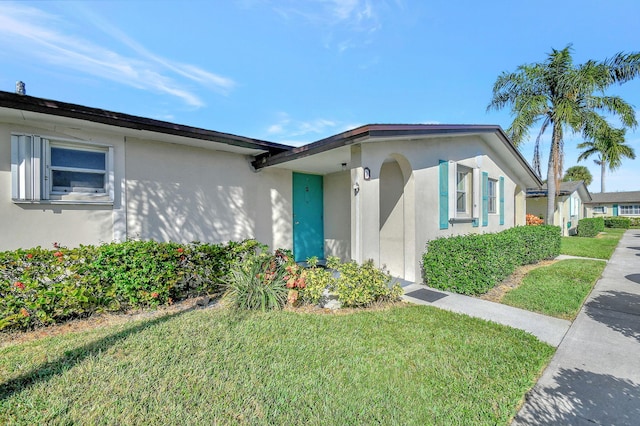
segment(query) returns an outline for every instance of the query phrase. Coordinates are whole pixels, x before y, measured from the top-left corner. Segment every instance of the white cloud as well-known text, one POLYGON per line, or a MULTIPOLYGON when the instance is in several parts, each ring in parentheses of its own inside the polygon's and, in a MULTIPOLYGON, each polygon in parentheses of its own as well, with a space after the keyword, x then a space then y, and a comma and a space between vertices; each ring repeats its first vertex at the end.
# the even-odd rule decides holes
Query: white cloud
POLYGON ((336 121, 323 118, 319 118, 305 121, 292 119, 287 113, 281 112, 276 122, 268 126, 266 131, 272 137, 278 137, 282 143, 285 139, 287 143, 298 144, 307 143, 320 138, 328 136, 332 134, 343 130, 337 130, 345 127, 336 121), (308 142, 300 142, 300 139, 306 139, 308 142))
POLYGON ((371 35, 381 28, 380 16, 378 12, 380 1, 372 0, 327 0, 285 1, 279 0, 273 3, 273 10, 285 19, 302 19, 319 28, 324 32, 323 37, 325 48, 334 48, 340 53, 364 45, 371 43, 371 35))
POLYGON ((190 64, 182 64, 153 54, 121 31, 84 9, 83 14, 93 25, 132 51, 132 54, 126 55, 104 47, 71 32, 64 33, 65 24, 58 17, 33 7, 12 3, 0 3, 0 35, 3 39, 3 50, 13 49, 12 53, 18 61, 29 58, 62 68, 70 69, 100 78, 114 81, 140 89, 153 91, 177 97, 190 106, 200 107, 205 104, 196 94, 186 88, 178 79, 186 79, 224 94, 228 93, 236 84, 233 80, 212 73, 190 64))

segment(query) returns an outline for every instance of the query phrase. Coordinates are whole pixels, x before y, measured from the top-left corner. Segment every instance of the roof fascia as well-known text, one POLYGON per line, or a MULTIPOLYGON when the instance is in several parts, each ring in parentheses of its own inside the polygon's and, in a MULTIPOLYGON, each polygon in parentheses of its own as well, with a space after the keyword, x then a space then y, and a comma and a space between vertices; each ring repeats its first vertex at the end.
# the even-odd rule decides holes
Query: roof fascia
POLYGON ((142 117, 57 101, 0 91, 0 107, 75 119, 124 128, 147 131, 215 142, 246 148, 263 150, 273 154, 291 150, 291 146, 219 132, 142 117))
POLYGON ((432 135, 479 134, 497 134, 499 138, 516 158, 538 186, 542 185, 541 181, 519 151, 513 145, 499 126, 491 125, 385 125, 376 124, 367 125, 348 131, 299 147, 273 155, 268 153, 258 155, 252 164, 256 170, 316 154, 340 147, 357 143, 371 138, 423 136, 432 135))

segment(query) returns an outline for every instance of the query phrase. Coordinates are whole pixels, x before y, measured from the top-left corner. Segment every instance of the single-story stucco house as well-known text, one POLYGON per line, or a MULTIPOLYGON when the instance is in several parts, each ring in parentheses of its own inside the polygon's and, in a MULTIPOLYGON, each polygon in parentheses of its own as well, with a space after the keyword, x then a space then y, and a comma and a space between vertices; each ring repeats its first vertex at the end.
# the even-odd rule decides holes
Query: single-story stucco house
MULTIPOLYGON (((554 223, 562 228, 563 236, 574 235, 577 233, 578 220, 587 217, 585 206, 592 198, 584 182, 580 181, 559 182, 558 195, 556 199, 556 208, 554 212, 554 223)), ((527 188, 527 213, 541 218, 545 218, 547 211, 547 199, 548 191, 545 183, 541 188, 527 188)))
POLYGON ((0 250, 36 246, 51 247, 53 241, 68 246, 132 239, 216 242, 254 238, 270 246, 292 249, 298 262, 312 256, 325 257, 332 255, 361 262, 372 258, 377 265, 386 265, 393 275, 412 281, 420 278, 420 257, 427 241, 436 237, 477 232, 495 232, 525 223, 526 188, 541 187, 539 178, 497 125, 367 125, 300 147, 296 147, 51 100, 0 91, 0 250))
POLYGON ((611 216, 640 217, 640 191, 629 191, 625 192, 612 192, 596 193, 592 194, 592 200, 586 204, 588 217, 611 216))

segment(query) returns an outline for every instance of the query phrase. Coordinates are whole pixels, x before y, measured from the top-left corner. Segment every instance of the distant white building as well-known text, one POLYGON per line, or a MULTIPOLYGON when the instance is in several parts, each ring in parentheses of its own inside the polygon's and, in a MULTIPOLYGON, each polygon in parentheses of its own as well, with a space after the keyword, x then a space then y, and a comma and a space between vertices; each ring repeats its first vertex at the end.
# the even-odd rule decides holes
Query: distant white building
MULTIPOLYGON (((587 217, 586 205, 591 201, 592 197, 583 181, 571 181, 569 182, 560 182, 554 215, 554 224, 561 226, 563 235, 573 235, 577 233, 578 220, 587 217)), ((547 211, 547 187, 545 183, 540 189, 536 188, 529 188, 527 191, 527 213, 541 218, 545 218, 547 211)))
POLYGON ((614 192, 596 193, 592 194, 592 199, 587 205, 587 211, 588 217, 611 216, 640 217, 640 191, 629 191, 627 192, 614 192))

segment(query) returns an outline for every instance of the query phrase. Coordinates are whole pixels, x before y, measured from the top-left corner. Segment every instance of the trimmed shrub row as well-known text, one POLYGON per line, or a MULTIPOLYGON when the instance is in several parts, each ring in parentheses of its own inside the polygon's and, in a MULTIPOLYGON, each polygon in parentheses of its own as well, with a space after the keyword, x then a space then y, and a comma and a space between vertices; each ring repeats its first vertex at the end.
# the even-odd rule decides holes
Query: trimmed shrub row
POLYGON ((626 217, 604 217, 604 226, 607 228, 616 228, 629 229, 632 223, 631 219, 626 217))
POLYGON ((149 241, 131 241, 68 249, 54 244, 55 250, 48 250, 38 247, 27 250, 0 252, 0 330, 10 328, 26 328, 61 322, 68 319, 87 316, 95 312, 114 311, 123 311, 127 309, 168 304, 193 296, 218 292, 235 259, 252 250, 259 244, 253 240, 248 240, 240 243, 218 244, 204 244, 200 243, 184 244, 149 241))
POLYGON ((486 292, 512 273, 519 266, 559 256, 561 236, 559 227, 546 225, 516 227, 494 234, 475 234, 440 238, 428 242, 423 258, 423 270, 425 283, 431 287, 463 294, 481 294, 486 292))
POLYGON ((605 225, 605 219, 602 217, 597 217, 595 218, 586 218, 579 220, 578 224, 577 235, 580 237, 594 237, 598 235, 598 233, 604 231, 605 225))

